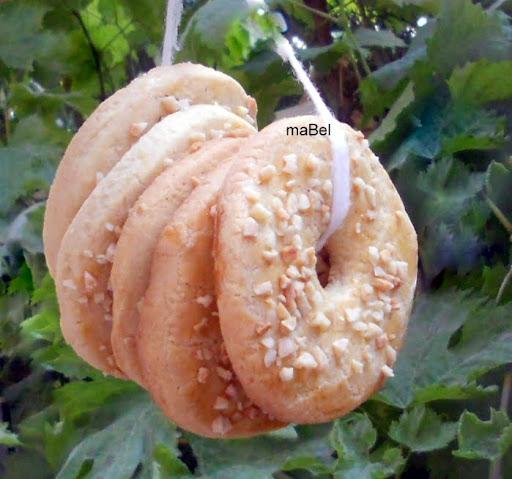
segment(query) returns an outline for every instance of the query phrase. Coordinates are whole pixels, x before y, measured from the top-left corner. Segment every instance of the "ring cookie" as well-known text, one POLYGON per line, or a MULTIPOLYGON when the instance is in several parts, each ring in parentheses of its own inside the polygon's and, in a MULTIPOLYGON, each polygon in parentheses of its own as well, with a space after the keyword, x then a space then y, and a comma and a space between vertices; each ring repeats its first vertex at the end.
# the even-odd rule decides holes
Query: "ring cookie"
POLYGON ((142 385, 142 377, 135 341, 139 320, 139 309, 149 281, 152 256, 160 234, 178 207, 215 167, 226 161, 237 152, 243 140, 239 138, 224 138, 209 141, 204 147, 168 168, 143 192, 132 209, 123 227, 116 249, 111 276, 112 287, 115 292, 113 306, 113 324, 111 340, 116 363, 127 376, 142 385))
POLYGON ((215 290, 212 252, 213 242, 213 217, 216 197, 230 164, 223 164, 209 176, 205 183, 194 190, 190 196, 179 208, 162 234, 154 253, 149 286, 144 299, 139 326, 138 349, 144 373, 144 380, 154 399, 168 416, 181 427, 203 436, 224 438, 250 436, 284 426, 270 418, 248 399, 233 372, 223 344, 214 295, 215 290))
POLYGON ((200 65, 185 63, 171 66, 160 66, 141 76, 103 102, 89 117, 74 136, 59 166, 49 194, 43 232, 46 259, 50 271, 55 278, 57 256, 61 241, 69 225, 83 203, 95 187, 99 179, 106 175, 139 137, 163 117, 195 104, 219 104, 255 125, 256 103, 234 79, 222 73, 200 65))
POLYGON ((362 134, 342 124, 349 147, 352 180, 351 207, 343 224, 329 239, 326 246, 330 264, 327 284, 323 287, 317 276, 315 246, 330 222, 332 189, 331 174, 331 147, 327 136, 286 136, 287 127, 307 127, 310 123, 322 124, 318 117, 305 116, 276 122, 247 140, 225 182, 218 204, 215 250, 216 280, 221 327, 227 351, 237 376, 248 396, 264 410, 282 422, 307 423, 324 422, 343 415, 357 407, 382 386, 386 378, 393 375, 392 368, 405 333, 416 283, 417 267, 417 238, 401 200, 386 172, 370 149, 362 134))
POLYGON ((218 106, 206 105, 196 105, 164 118, 143 135, 100 182, 80 208, 63 238, 58 256, 56 283, 61 315, 61 326, 65 339, 84 360, 107 373, 123 377, 123 373, 116 365, 111 346, 112 312, 112 290, 109 279, 117 241, 130 209, 142 193, 160 173, 169 166, 202 147, 208 139, 216 138, 220 131, 224 136, 243 137, 253 134, 255 130, 248 122, 218 106))

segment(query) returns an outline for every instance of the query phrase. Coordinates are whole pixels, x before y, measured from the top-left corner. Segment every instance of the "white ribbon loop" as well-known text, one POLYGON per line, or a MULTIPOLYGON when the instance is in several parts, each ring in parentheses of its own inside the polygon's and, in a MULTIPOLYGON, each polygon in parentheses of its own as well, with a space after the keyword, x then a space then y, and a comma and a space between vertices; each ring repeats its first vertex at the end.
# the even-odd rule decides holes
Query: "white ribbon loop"
POLYGON ((174 55, 178 48, 178 31, 183 9, 183 0, 168 0, 167 6, 165 28, 162 55, 162 65, 167 66, 172 64, 174 55))
POLYGON ((340 124, 325 104, 301 63, 297 58, 292 47, 286 38, 282 37, 276 41, 276 51, 284 60, 289 62, 294 71, 297 78, 311 99, 319 116, 326 124, 330 124, 332 133, 330 137, 332 156, 332 180, 333 186, 331 216, 330 222, 326 230, 320 238, 317 244, 317 250, 321 249, 330 236, 341 226, 349 210, 351 185, 350 180, 350 164, 348 148, 345 135, 340 124))

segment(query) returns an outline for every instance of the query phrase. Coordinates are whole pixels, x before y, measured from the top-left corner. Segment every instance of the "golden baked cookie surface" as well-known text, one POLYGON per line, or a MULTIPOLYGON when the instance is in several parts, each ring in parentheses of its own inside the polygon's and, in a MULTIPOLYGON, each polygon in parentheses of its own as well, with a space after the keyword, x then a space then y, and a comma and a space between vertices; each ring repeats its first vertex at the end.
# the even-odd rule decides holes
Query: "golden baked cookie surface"
POLYGON ((328 138, 319 136, 286 136, 286 127, 321 123, 317 117, 299 117, 274 123, 247 141, 227 179, 219 200, 215 251, 218 300, 222 332, 235 371, 247 393, 258 405, 281 421, 303 423, 327 421, 354 409, 372 394, 392 373, 392 368, 405 331, 416 283, 417 261, 416 235, 393 184, 362 136, 343 124, 350 151, 352 186, 352 206, 343 224, 326 244, 331 264, 328 283, 324 288, 317 277, 315 246, 330 219, 332 189, 330 160, 331 154, 328 138))

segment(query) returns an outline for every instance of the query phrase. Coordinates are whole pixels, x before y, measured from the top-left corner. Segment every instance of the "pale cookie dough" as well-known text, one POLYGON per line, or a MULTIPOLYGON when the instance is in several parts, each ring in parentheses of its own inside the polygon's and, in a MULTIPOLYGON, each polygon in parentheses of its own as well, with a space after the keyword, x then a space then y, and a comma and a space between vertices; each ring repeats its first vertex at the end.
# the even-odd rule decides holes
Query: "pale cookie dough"
POLYGON ((361 134, 342 124, 349 146, 352 182, 351 208, 344 222, 326 244, 331 266, 326 287, 322 287, 317 276, 315 246, 330 219, 332 187, 331 178, 331 152, 328 138, 321 136, 288 136, 285 127, 323 123, 318 117, 306 116, 276 122, 248 140, 237 156, 219 198, 215 249, 217 294, 222 334, 234 369, 248 396, 265 411, 284 422, 309 423, 324 422, 343 415, 357 407, 382 386, 385 380, 394 374, 392 368, 405 333, 416 283, 417 267, 417 238, 401 200, 387 174, 361 134))
POLYGON ((95 367, 113 375, 124 376, 117 366, 112 351, 110 337, 112 325, 112 297, 109 279, 118 237, 131 207, 142 193, 160 173, 175 162, 201 147, 207 139, 217 137, 220 129, 227 136, 244 137, 254 133, 254 128, 243 119, 218 106, 196 105, 167 117, 155 125, 132 147, 97 186, 81 207, 63 238, 58 257, 56 283, 61 315, 61 327, 66 340, 82 358, 95 367))
POLYGON ((225 74, 200 65, 185 63, 171 66, 159 66, 138 78, 103 102, 89 117, 72 139, 58 169, 48 197, 43 233, 46 260, 51 273, 55 278, 57 255, 62 238, 76 213, 102 177, 106 175, 137 139, 164 116, 186 108, 193 104, 219 104, 255 125, 256 103, 235 80, 225 74))
POLYGON ((226 161, 237 151, 244 140, 237 138, 224 138, 209 141, 204 147, 168 168, 153 182, 139 198, 132 209, 123 227, 117 246, 112 268, 111 281, 114 292, 113 315, 113 324, 111 340, 116 362, 127 376, 142 385, 142 376, 138 359, 135 340, 139 319, 139 309, 142 305, 141 301, 148 285, 152 256, 159 237, 163 229, 179 206, 204 179, 212 169, 226 161))
POLYGON ((179 208, 162 234, 154 253, 149 287, 146 293, 139 326, 138 349, 144 373, 144 380, 154 399, 169 417, 181 427, 203 436, 224 438, 250 436, 283 426, 266 415, 247 398, 231 368, 229 360, 223 345, 214 295, 215 291, 212 254, 215 204, 217 194, 229 166, 224 164, 210 175, 203 185, 199 186, 179 208))

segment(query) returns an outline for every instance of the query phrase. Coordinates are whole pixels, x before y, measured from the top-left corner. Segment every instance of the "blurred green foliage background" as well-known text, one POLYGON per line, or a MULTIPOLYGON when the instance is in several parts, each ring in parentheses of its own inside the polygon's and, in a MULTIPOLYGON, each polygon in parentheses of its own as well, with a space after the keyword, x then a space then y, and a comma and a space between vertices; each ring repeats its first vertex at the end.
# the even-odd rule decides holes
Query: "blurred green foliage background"
POLYGON ((0 476, 6 479, 71 478, 117 479, 202 477, 223 479, 296 478, 378 479, 383 478, 512 478, 512 426, 510 420, 510 392, 512 388, 512 149, 512 50, 511 1, 429 0, 271 0, 265 10, 243 0, 186 0, 179 61, 194 61, 215 67, 235 77, 258 101, 260 127, 272 121, 276 110, 304 103, 303 92, 286 65, 273 53, 272 38, 278 25, 285 30, 337 118, 365 131, 400 192, 420 238, 420 272, 417 298, 407 340, 396 367, 396 378, 355 412, 329 425, 289 427, 275 433, 244 441, 211 441, 181 431, 165 419, 138 386, 103 376, 83 363, 62 340, 54 288, 42 255, 41 228, 48 187, 69 138, 101 100, 159 62, 165 7, 164 0, 4 0, 0 6, 0 476))

